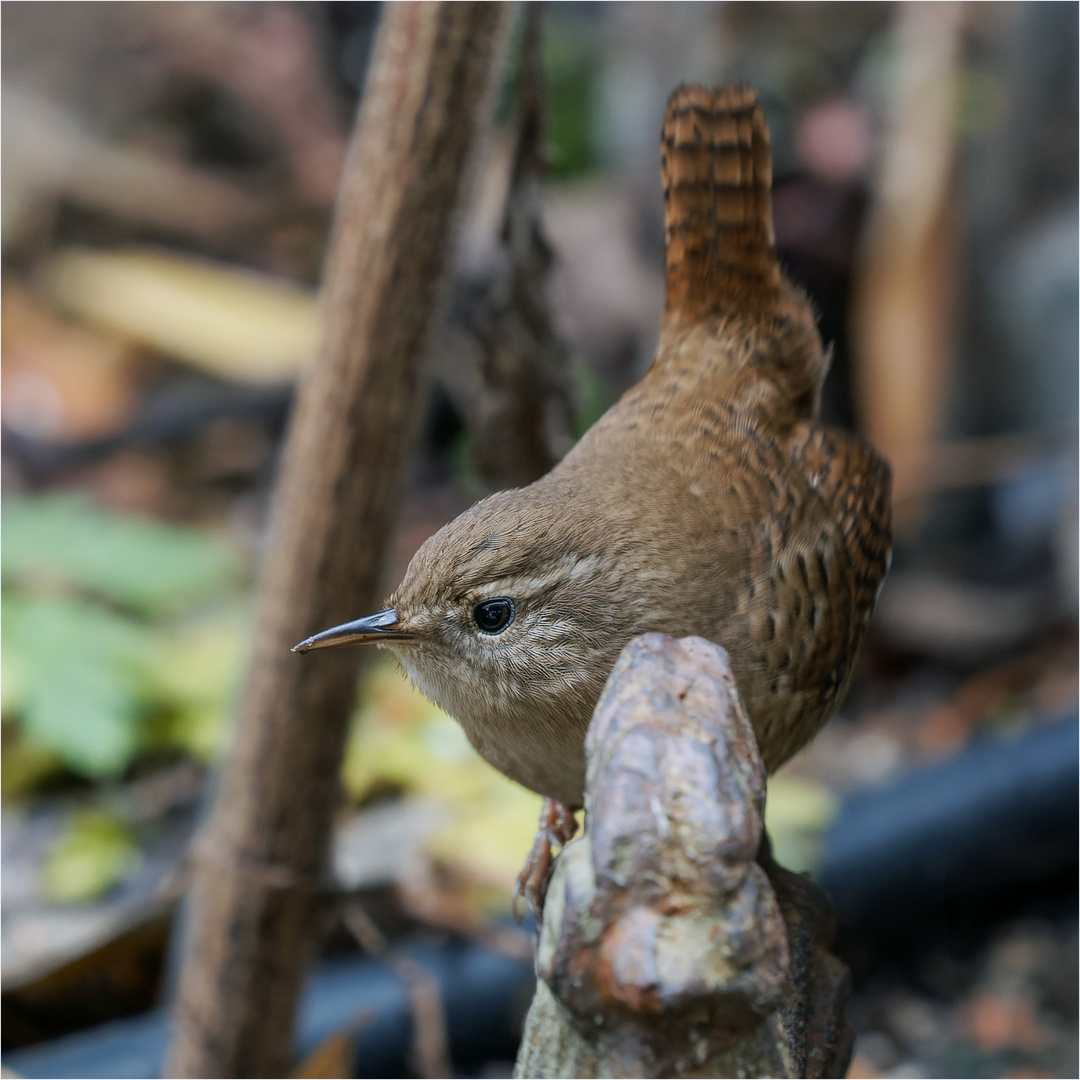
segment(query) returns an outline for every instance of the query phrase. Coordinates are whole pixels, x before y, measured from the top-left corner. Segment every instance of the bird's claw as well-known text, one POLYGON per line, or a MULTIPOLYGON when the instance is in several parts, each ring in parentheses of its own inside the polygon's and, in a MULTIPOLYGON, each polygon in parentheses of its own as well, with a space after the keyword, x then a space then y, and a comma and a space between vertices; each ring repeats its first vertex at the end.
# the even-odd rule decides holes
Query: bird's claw
POLYGON ((538 922, 542 921, 544 902, 554 860, 551 847, 556 846, 561 850, 575 835, 577 828, 573 807, 553 799, 545 798, 541 811, 537 834, 524 866, 517 880, 513 901, 514 918, 520 923, 524 917, 520 901, 525 901, 538 922))

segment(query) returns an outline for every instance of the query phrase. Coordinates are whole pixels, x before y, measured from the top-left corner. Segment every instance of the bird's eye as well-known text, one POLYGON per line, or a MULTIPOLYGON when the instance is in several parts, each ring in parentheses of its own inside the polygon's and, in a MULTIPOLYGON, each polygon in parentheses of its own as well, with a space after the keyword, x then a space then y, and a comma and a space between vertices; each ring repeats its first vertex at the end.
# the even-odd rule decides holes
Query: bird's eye
POLYGON ((473 611, 473 619, 479 630, 487 634, 498 634, 512 622, 514 615, 514 608, 513 601, 507 598, 499 598, 486 601, 477 605, 473 611))

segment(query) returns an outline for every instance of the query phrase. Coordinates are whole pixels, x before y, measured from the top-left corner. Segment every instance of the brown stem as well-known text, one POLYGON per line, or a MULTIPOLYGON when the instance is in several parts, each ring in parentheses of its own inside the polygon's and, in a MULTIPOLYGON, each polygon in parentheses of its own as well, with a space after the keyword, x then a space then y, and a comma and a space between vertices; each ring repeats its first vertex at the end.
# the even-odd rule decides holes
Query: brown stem
POLYGON ((205 836, 200 843, 188 905, 188 933, 165 1075, 177 1077, 283 1076, 288 1072, 296 998, 315 930, 347 719, 354 697, 358 656, 347 650, 296 656, 289 647, 312 632, 375 609, 384 557, 398 507, 403 461, 415 418, 426 344, 438 305, 467 160, 485 125, 510 13, 508 4, 438 2, 388 4, 347 159, 325 279, 323 348, 302 386, 282 465, 261 576, 251 664, 232 751, 205 836))

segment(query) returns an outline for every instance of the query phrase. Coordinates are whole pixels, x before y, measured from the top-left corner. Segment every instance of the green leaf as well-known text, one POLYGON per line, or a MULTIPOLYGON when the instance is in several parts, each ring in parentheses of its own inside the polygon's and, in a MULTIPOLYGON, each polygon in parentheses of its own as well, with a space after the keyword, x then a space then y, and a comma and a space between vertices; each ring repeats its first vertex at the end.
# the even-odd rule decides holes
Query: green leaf
POLYGON ((244 644, 250 632, 250 622, 247 612, 238 604, 218 609, 196 620, 188 620, 146 638, 145 669, 150 695, 162 703, 224 704, 235 690, 243 659, 244 644))
MULTIPOLYGON (((0 715, 6 718, 14 715, 21 709, 26 697, 26 672, 18 655, 10 649, 4 648, 0 650, 0 715)), ((9 612, 9 598, 5 595, 3 599, 3 613, 6 620, 9 612)))
POLYGON ((549 19, 542 42, 545 75, 548 86, 546 97, 548 109, 545 119, 546 151, 552 174, 564 180, 589 173, 597 164, 598 150, 595 125, 598 68, 595 62, 595 44, 580 24, 574 25, 559 17, 549 19))
POLYGON ((171 610, 201 599, 236 578, 237 559, 226 544, 197 530, 104 511, 80 496, 64 494, 8 500, 3 505, 3 576, 5 583, 16 583, 25 588, 65 586, 90 592, 149 615, 171 610))
POLYGON ((575 357, 571 366, 571 375, 574 382, 577 401, 577 409, 574 425, 576 438, 580 438, 604 413, 613 404, 616 398, 609 388, 580 359, 575 357))
POLYGON ((102 608, 80 600, 56 599, 29 600, 8 595, 4 599, 3 643, 22 674, 21 701, 17 716, 24 734, 38 744, 52 749, 69 767, 91 776, 115 775, 129 764, 137 748, 136 724, 140 716, 139 690, 143 677, 141 673, 145 645, 139 626, 102 608))
POLYGON ((49 849, 42 868, 42 884, 46 896, 54 902, 73 903, 90 901, 100 896, 130 873, 138 862, 139 850, 127 824, 101 811, 82 811, 72 815, 63 831, 49 849))
POLYGON ((183 705, 171 718, 161 740, 162 748, 180 750, 204 764, 211 764, 223 749, 230 729, 231 715, 222 704, 206 705, 183 705))
POLYGON ((146 674, 148 695, 160 709, 162 714, 155 730, 156 745, 163 749, 179 749, 204 762, 210 762, 221 749, 229 732, 233 702, 242 670, 243 648, 250 625, 247 613, 237 605, 158 634, 148 641, 146 674))

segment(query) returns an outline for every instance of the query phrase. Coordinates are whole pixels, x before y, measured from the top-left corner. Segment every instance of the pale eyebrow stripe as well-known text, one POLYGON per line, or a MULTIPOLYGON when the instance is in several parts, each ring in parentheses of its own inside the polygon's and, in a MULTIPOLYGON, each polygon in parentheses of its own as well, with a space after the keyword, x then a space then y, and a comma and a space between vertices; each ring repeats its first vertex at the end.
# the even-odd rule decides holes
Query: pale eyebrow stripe
POLYGON ((575 580, 595 572, 605 562, 598 554, 579 557, 571 555, 565 556, 546 573, 525 575, 508 575, 471 587, 465 594, 466 599, 477 602, 506 595, 513 599, 515 593, 519 596, 531 596, 562 582, 575 580))

